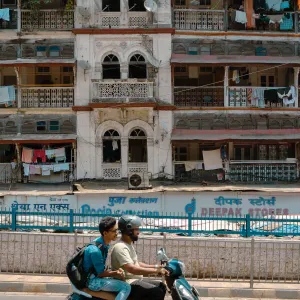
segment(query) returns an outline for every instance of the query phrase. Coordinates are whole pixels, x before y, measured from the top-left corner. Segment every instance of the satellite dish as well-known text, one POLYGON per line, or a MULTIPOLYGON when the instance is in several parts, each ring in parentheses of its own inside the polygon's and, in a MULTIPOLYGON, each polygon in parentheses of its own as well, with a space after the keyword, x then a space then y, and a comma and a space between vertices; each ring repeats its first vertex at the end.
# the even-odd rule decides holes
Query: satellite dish
POLYGON ((158 8, 157 3, 153 0, 147 0, 144 2, 144 6, 147 11, 152 12, 156 12, 158 8))
POLYGON ((90 8, 84 7, 79 6, 78 8, 77 6, 78 11, 83 18, 88 19, 91 17, 91 13, 89 9, 90 8))
POLYGON ((78 66, 85 70, 87 70, 91 69, 91 66, 88 61, 83 60, 79 60, 81 61, 78 61, 78 66))

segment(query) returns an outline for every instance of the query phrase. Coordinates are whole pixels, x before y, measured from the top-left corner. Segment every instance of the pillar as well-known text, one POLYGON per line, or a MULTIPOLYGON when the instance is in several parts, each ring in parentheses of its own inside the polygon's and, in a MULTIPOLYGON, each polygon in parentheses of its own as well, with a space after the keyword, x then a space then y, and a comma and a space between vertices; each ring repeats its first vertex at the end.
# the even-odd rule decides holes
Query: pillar
POLYGON ((128 72, 129 74, 128 64, 123 64, 120 66, 121 78, 122 79, 128 79, 128 72))
POLYGON ((148 167, 148 172, 150 172, 153 176, 154 174, 154 160, 155 162, 154 155, 154 139, 152 138, 147 138, 147 149, 148 167))
POLYGON ((21 95, 20 80, 20 69, 19 67, 15 67, 14 70, 16 74, 17 82, 17 96, 16 94, 17 107, 20 108, 22 107, 22 99, 21 95))
POLYGON ((123 178, 127 178, 128 176, 128 158, 129 142, 128 137, 122 137, 121 140, 121 156, 122 172, 122 176, 123 178))
POLYGON ((224 107, 228 107, 229 105, 229 89, 228 91, 229 83, 229 66, 225 66, 224 79, 224 107))
POLYGON ((298 88, 299 88, 298 84, 299 72, 300 68, 298 67, 294 67, 294 81, 295 93, 296 91, 295 96, 295 107, 299 108, 299 92, 298 88))

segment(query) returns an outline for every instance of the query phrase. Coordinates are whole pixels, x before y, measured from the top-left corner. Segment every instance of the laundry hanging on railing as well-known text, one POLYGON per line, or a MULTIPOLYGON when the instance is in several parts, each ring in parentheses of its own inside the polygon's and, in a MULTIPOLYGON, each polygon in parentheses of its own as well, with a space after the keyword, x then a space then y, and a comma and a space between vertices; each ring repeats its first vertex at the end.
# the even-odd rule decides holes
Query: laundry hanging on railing
POLYGON ((11 106, 15 103, 16 97, 15 90, 14 86, 0 86, 0 104, 7 106, 11 106))
POLYGON ((64 147, 61 148, 45 150, 41 149, 33 149, 23 148, 22 155, 22 162, 28 163, 37 162, 39 158, 43 163, 45 163, 47 159, 55 159, 56 162, 66 162, 66 152, 64 147))
POLYGON ((281 93, 277 92, 279 98, 282 99, 284 104, 286 105, 293 104, 295 103, 296 91, 295 87, 293 86, 292 85, 287 93, 279 94, 281 93))
POLYGON ((63 171, 70 171, 70 163, 55 164, 51 164, 39 165, 23 163, 24 172, 24 176, 35 175, 49 176, 51 175, 51 171, 55 173, 63 171))
POLYGON ((6 21, 10 21, 10 9, 8 8, 3 8, 5 9, 0 9, 0 19, 2 19, 6 21))

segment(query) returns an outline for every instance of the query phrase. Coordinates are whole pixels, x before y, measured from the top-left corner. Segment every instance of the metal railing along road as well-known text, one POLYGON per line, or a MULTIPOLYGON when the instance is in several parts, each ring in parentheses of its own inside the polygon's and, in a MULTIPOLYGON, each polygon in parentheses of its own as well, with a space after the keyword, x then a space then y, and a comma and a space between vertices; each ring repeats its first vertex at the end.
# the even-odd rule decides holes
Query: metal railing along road
MULTIPOLYGON (((157 264, 156 253, 159 248, 164 247, 169 258, 175 257, 184 262, 186 269, 186 277, 190 280, 196 280, 217 282, 248 282, 251 288, 257 283, 285 283, 300 284, 300 241, 263 239, 255 238, 250 239, 232 238, 201 238, 175 237, 163 235, 163 236, 141 236, 135 245, 139 261, 151 264, 157 264)), ((66 263, 77 247, 88 243, 100 235, 63 234, 7 232, 1 231, 0 236, 0 273, 29 274, 51 274, 64 275, 66 263)), ((106 262, 110 265, 110 256, 106 262)))
POLYGON ((4 209, 0 210, 0 229, 9 229, 13 231, 22 230, 44 229, 61 230, 72 232, 76 230, 93 230, 98 231, 98 226, 100 219, 107 215, 111 215, 117 218, 124 214, 137 214, 143 219, 144 223, 141 231, 171 233, 189 236, 224 235, 239 235, 244 237, 257 236, 300 236, 300 217, 297 215, 288 215, 287 209, 273 208, 266 208, 258 205, 256 209, 249 209, 249 214, 241 216, 241 208, 227 208, 223 207, 213 208, 202 208, 202 215, 194 214, 169 214, 159 215, 159 213, 144 211, 116 210, 114 215, 110 208, 99 209, 98 211, 93 210, 84 213, 71 209, 67 211, 69 204, 50 204, 51 211, 45 211, 47 204, 13 204, 11 209, 4 209))

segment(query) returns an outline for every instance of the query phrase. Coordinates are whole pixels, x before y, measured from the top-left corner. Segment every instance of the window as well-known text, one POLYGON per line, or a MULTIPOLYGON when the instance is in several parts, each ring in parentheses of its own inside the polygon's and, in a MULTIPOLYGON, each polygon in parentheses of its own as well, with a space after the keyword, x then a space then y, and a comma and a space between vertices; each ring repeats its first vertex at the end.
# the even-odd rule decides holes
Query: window
POLYGON ((50 121, 50 131, 59 131, 60 127, 59 121, 50 121))
POLYGON ((60 47, 58 46, 50 46, 49 51, 49 56, 52 57, 59 57, 60 55, 60 47))
POLYGON ((119 60, 118 59, 115 55, 111 54, 107 56, 106 56, 102 64, 103 70, 103 79, 120 79, 121 77, 119 60))
POLYGON ((186 73, 187 72, 187 68, 185 67, 175 67, 174 70, 175 73, 186 73))
POLYGON ((36 124, 36 128, 37 132, 45 132, 47 130, 47 126, 46 121, 38 121, 36 124))
POLYGON ((62 71, 65 73, 73 73, 73 68, 74 67, 64 66, 62 71))
POLYGON ((175 6, 185 6, 186 4, 186 0, 175 0, 175 6))
POLYGON ((47 47, 45 46, 37 46, 36 49, 37 57, 47 57, 47 47))
POLYGON ((234 148, 234 160, 249 160, 253 159, 252 151, 252 146, 250 145, 235 145, 234 148))
POLYGON ((263 75, 260 77, 260 81, 261 87, 274 87, 275 85, 275 76, 271 75, 263 75))
POLYGON ((135 129, 131 131, 129 138, 129 162, 137 162, 141 163, 143 162, 147 162, 147 137, 145 133, 142 129, 135 129))
POLYGON ((106 131, 103 136, 103 162, 106 163, 116 163, 116 162, 120 163, 121 161, 121 151, 120 136, 118 132, 112 129, 107 131, 106 131))
POLYGON ((197 55, 198 53, 198 48, 196 47, 189 47, 188 52, 189 55, 197 55))
POLYGON ((2 0, 2 4, 3 8, 5 6, 16 6, 17 4, 17 0, 2 0))
POLYGON ((113 0, 115 1, 109 0, 103 0, 102 3, 102 11, 109 12, 120 12, 120 0, 113 0))
POLYGON ((40 73, 50 73, 50 67, 37 67, 37 72, 40 73))
POLYGON ((178 146, 176 147, 175 148, 175 161, 186 161, 188 160, 187 147, 183 146, 178 146))
POLYGON ((144 4, 144 1, 129 0, 129 11, 146 11, 144 4))
POLYGON ((180 45, 178 45, 175 49, 174 53, 177 54, 186 54, 186 50, 184 46, 180 45))
POLYGON ((131 57, 129 65, 129 78, 147 79, 147 65, 145 59, 142 55, 138 54, 136 54, 131 57))

